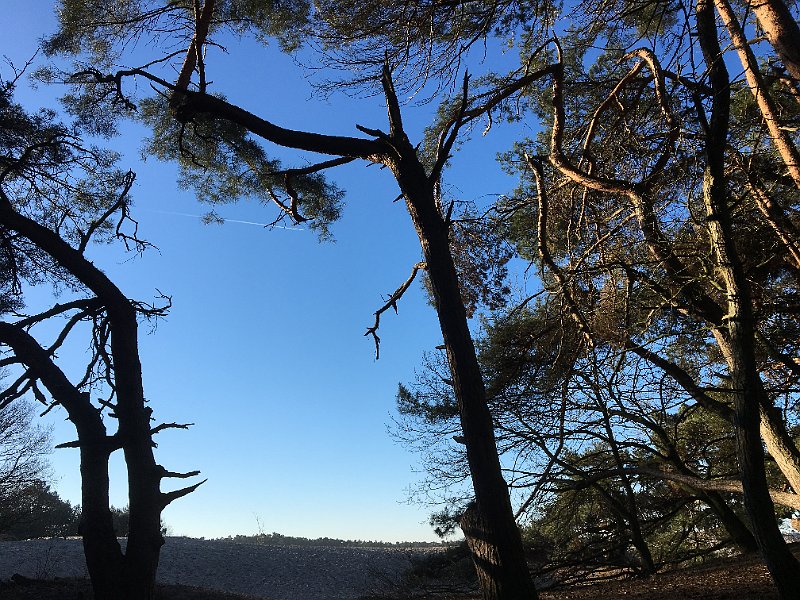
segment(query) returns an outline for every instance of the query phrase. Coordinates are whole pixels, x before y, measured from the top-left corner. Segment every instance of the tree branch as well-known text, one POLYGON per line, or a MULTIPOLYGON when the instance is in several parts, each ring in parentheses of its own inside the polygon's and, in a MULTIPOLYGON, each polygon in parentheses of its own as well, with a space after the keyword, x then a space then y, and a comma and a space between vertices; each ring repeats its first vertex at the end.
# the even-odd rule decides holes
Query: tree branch
POLYGON ((423 261, 415 264, 408 279, 392 294, 384 305, 375 312, 375 322, 373 326, 368 328, 364 336, 372 336, 375 342, 376 354, 376 360, 380 359, 379 349, 380 351, 380 339, 377 334, 380 324, 381 315, 390 308, 393 308, 396 314, 398 313, 397 303, 407 290, 415 278, 419 270, 424 270, 428 267, 423 261))

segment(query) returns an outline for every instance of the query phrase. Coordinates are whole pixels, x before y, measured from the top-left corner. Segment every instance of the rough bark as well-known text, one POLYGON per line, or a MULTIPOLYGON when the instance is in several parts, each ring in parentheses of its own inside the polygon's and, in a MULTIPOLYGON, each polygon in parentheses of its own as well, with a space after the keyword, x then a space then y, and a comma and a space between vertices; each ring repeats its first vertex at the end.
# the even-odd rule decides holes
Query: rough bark
POLYGON ((783 63, 792 79, 792 84, 797 91, 800 84, 800 29, 786 3, 781 0, 749 0, 748 5, 753 11, 760 26, 783 63))
POLYGON ((789 175, 800 190, 800 154, 787 132, 780 127, 777 108, 767 89, 754 54, 742 29, 741 25, 727 0, 715 0, 716 8, 728 32, 735 49, 740 58, 746 79, 764 119, 771 138, 786 167, 789 175))
MULTIPOLYGON (((727 298, 727 312, 723 326, 714 332, 729 369, 734 410, 738 460, 741 473, 745 505, 757 543, 770 573, 782 598, 800 598, 800 566, 786 545, 776 523, 774 507, 767 484, 762 443, 759 430, 761 400, 765 394, 758 370, 755 354, 755 327, 749 286, 735 245, 728 200, 725 172, 725 145, 727 140, 730 104, 730 82, 719 45, 714 19, 709 0, 699 0, 697 4, 697 24, 698 38, 709 72, 710 83, 714 92, 709 128, 705 142, 706 165, 703 184, 703 193, 710 241, 727 298)), ((715 0, 718 8, 724 0, 715 0)))

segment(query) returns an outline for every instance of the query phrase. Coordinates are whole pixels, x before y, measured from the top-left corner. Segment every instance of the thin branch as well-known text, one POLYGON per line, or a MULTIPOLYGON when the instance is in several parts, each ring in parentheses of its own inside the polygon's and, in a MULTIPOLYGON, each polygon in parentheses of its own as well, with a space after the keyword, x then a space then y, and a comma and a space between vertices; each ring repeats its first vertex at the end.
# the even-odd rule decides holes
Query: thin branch
POLYGON ((375 342, 376 356, 376 360, 380 359, 380 339, 377 334, 380 324, 381 315, 390 308, 393 308, 396 314, 398 313, 397 303, 402 297, 416 277, 419 270, 424 270, 428 268, 425 262, 419 262, 413 266, 411 273, 407 280, 392 294, 384 305, 375 312, 375 322, 373 326, 368 328, 364 336, 372 336, 375 342))
POLYGON ((181 429, 186 430, 195 425, 194 423, 176 423, 162 423, 155 427, 150 430, 150 434, 154 435, 168 429, 181 429))

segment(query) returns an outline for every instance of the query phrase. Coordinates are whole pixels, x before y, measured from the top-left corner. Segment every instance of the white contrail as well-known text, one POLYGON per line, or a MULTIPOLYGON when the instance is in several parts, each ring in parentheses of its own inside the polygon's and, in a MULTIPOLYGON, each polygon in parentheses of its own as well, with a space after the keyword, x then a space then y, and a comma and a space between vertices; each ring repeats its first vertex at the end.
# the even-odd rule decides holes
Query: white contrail
MULTIPOLYGON (((264 223, 243 220, 233 219, 229 219, 219 216, 226 223, 233 223, 253 225, 263 227, 272 227, 292 231, 306 231, 306 228, 296 227, 290 227, 276 224, 264 223)), ((191 218, 202 219, 202 215, 171 211, 166 211, 154 209, 139 209, 151 212, 161 214, 187 217, 191 218)))

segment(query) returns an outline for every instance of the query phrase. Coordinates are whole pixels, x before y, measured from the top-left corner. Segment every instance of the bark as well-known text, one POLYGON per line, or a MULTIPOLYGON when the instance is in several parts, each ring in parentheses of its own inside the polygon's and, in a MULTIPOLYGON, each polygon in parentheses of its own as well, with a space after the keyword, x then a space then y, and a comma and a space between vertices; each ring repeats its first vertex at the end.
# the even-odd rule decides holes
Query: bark
POLYGON ((748 84, 755 98, 757 104, 763 116, 772 141, 786 166, 789 175, 800 190, 800 155, 788 133, 780 127, 777 108, 765 85, 755 55, 750 47, 738 20, 727 0, 714 0, 718 12, 728 32, 732 42, 740 58, 748 84))
POLYGON ((536 594, 526 563, 519 530, 514 519, 507 484, 502 475, 496 444, 492 418, 488 408, 485 389, 459 288, 458 280, 448 241, 448 227, 435 202, 434 189, 408 140, 404 139, 398 144, 404 155, 390 165, 399 183, 422 247, 452 376, 453 386, 458 402, 461 424, 475 495, 475 504, 466 517, 465 530, 482 586, 482 593, 486 600, 518 600, 535 598, 536 594))
MULTIPOLYGON (((776 523, 774 507, 767 485, 762 444, 759 432, 761 400, 765 394, 758 370, 755 355, 755 326, 749 287, 734 241, 734 236, 728 204, 725 171, 725 146, 728 135, 730 99, 730 83, 717 38, 713 14, 709 0, 699 0, 697 4, 697 31, 714 93, 705 150, 707 164, 704 175, 703 192, 709 237, 727 297, 727 313, 724 327, 716 329, 714 333, 729 369, 734 408, 738 458, 742 479, 745 506, 761 553, 782 598, 800 598, 800 566, 786 545, 776 523)), ((715 0, 718 8, 725 0, 715 0)))
POLYGON ((475 497, 475 501, 462 520, 481 586, 483 597, 487 600, 529 600, 537 597, 526 562, 520 533, 514 518, 507 484, 503 478, 494 433, 493 419, 488 407, 485 388, 469 326, 449 242, 449 224, 439 209, 435 194, 436 181, 432 181, 403 130, 399 107, 388 70, 384 70, 383 81, 390 118, 390 144, 394 151, 386 162, 394 174, 403 195, 422 248, 453 381, 475 497))
POLYGON ((760 26, 783 63, 792 79, 792 84, 797 92, 800 81, 800 29, 786 3, 781 0, 749 0, 748 5, 753 11, 760 26))
MULTIPOLYGON (((202 64, 202 55, 213 16, 215 5, 215 0, 206 0, 201 10, 197 11, 197 2, 195 5, 195 33, 186 54, 185 59, 178 76, 175 87, 176 88, 171 97, 170 102, 176 105, 180 102, 180 97, 181 93, 187 90, 190 83, 193 71, 197 68, 198 64, 202 64)), ((204 85, 200 87, 204 90, 204 85)))
MULTIPOLYGON (((108 278, 88 260, 53 231, 16 212, 4 193, 0 199, 0 223, 24 236, 44 251, 95 294, 104 307, 110 323, 111 345, 116 395, 116 413, 119 423, 118 438, 125 457, 128 475, 130 530, 121 573, 114 575, 114 592, 106 592, 106 575, 101 570, 108 543, 95 540, 94 533, 105 530, 102 514, 101 508, 84 513, 84 535, 90 535, 90 540, 85 542, 87 549, 87 561, 94 561, 89 555, 98 556, 98 588, 95 592, 96 600, 148 600, 154 597, 155 578, 162 542, 160 514, 167 502, 159 489, 164 470, 154 460, 150 418, 152 410, 145 406, 141 367, 138 350, 138 328, 135 307, 108 278)), ((103 481, 100 462, 93 454, 84 471, 82 464, 83 486, 94 490, 95 478, 103 481)), ((107 504, 107 460, 106 455, 105 498, 107 504)), ((101 503, 101 498, 93 496, 91 506, 101 503)), ((81 439, 82 453, 85 444, 81 439)))

